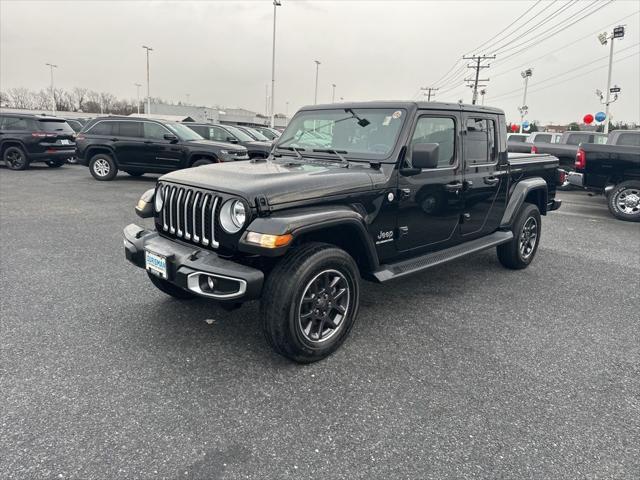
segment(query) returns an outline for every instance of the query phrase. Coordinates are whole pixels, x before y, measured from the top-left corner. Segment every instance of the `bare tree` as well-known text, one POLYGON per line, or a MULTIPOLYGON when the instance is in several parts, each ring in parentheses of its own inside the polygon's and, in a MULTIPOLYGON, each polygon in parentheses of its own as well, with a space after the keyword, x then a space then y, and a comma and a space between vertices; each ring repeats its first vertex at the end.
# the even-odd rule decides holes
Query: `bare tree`
POLYGON ((36 108, 34 105, 34 95, 31 91, 26 88, 22 87, 12 88, 7 91, 7 93, 9 100, 9 104, 10 108, 23 109, 27 109, 36 108))
POLYGON ((74 87, 73 91, 73 95, 75 104, 75 109, 78 111, 83 111, 84 107, 84 103, 86 99, 87 95, 88 89, 83 87, 74 87))
POLYGON ((112 109, 113 105, 116 100, 116 97, 112 94, 107 92, 103 92, 101 93, 100 94, 100 99, 102 107, 104 111, 104 113, 110 113, 112 109))

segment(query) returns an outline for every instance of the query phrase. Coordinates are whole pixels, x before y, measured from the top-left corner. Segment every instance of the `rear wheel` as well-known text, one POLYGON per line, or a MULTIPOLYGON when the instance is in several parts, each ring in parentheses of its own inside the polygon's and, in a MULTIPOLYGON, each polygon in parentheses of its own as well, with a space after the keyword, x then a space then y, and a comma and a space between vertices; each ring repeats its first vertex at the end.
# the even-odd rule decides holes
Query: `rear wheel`
POLYGON ((22 170, 26 169, 29 165, 26 154, 22 148, 17 146, 10 146, 4 151, 3 158, 5 164, 9 169, 14 170, 22 170))
POLYGON ((353 258, 343 250, 327 244, 311 243, 299 247, 289 252, 271 272, 266 280, 261 303, 261 313, 265 337, 275 350, 283 356, 300 363, 311 363, 322 359, 334 352, 345 340, 356 319, 359 305, 359 272, 353 258))
POLYGON ((66 160, 49 160, 45 162, 49 167, 54 168, 58 168, 62 166, 66 163, 66 160))
POLYGON ((164 293, 177 299, 186 300, 192 299, 198 296, 188 291, 184 290, 161 278, 147 271, 149 278, 154 286, 164 293))
POLYGON ((89 168, 92 175, 96 180, 103 181, 108 181, 113 179, 117 175, 118 169, 112 157, 106 154, 101 153, 93 156, 89 163, 89 168))
POLYGON ((510 242, 497 246, 497 252, 498 258, 502 265, 511 269, 522 269, 527 267, 534 259, 540 241, 541 231, 541 219, 539 210, 537 206, 529 203, 524 203, 516 219, 513 224, 512 230, 514 237, 510 242))
POLYGON ((610 211, 616 218, 627 221, 640 222, 640 181, 633 180, 620 183, 612 190, 608 197, 608 206, 610 211))

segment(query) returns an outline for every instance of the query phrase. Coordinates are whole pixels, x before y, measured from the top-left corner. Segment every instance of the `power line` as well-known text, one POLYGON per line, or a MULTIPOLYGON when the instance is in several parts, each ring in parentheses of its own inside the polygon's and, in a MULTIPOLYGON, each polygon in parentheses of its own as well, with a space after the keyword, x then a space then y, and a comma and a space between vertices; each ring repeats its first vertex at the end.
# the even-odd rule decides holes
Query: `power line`
MULTIPOLYGON (((479 79, 479 74, 481 69, 489 68, 491 65, 482 65, 481 62, 487 60, 495 59, 495 56, 477 55, 473 55, 471 56, 463 56, 463 59, 472 60, 476 61, 476 65, 467 65, 468 68, 475 69, 475 79, 465 79, 466 82, 473 82, 473 86, 469 85, 470 87, 472 86, 473 90, 472 104, 475 105, 477 101, 479 82, 488 82, 490 79, 479 79)), ((484 87, 487 85, 482 85, 480 86, 484 87)))

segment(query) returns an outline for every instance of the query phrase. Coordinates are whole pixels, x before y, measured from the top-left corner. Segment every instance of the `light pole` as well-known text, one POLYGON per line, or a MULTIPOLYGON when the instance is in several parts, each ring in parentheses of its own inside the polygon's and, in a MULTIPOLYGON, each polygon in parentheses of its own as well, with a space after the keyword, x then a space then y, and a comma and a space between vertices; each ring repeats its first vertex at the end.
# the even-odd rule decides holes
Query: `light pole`
POLYGON ((522 105, 519 109, 520 113, 520 124, 519 133, 522 133, 523 127, 524 117, 528 112, 528 107, 526 104, 526 99, 528 83, 529 78, 532 76, 532 69, 530 68, 526 70, 521 72, 521 75, 524 79, 524 92, 522 105))
POLYGON ((271 84, 271 106, 270 125, 273 129, 275 122, 275 109, 274 105, 275 101, 275 58, 276 36, 276 15, 277 7, 281 5, 281 0, 273 0, 273 27, 272 50, 272 61, 271 84))
POLYGON ((287 102, 289 101, 285 102, 285 117, 287 120, 288 122, 288 114, 289 102, 287 102))
POLYGON ((46 63, 46 65, 50 67, 50 86, 52 98, 52 108, 51 110, 52 114, 55 114, 56 108, 55 96, 54 85, 53 70, 54 68, 58 68, 58 66, 54 64, 46 63))
POLYGON ((332 85, 332 103, 335 103, 335 95, 336 85, 334 82, 332 85))
MULTIPOLYGON (((606 32, 597 36, 602 45, 606 45, 608 40, 610 43, 610 47, 608 71, 607 84, 605 95, 605 116, 606 114, 604 129, 604 133, 608 135, 609 129, 610 117, 610 103, 613 103, 610 98, 611 93, 612 64, 614 44, 614 39, 619 38, 623 38, 625 34, 625 27, 621 25, 613 28, 613 31, 609 37, 606 32)), ((617 91, 615 95, 617 100, 617 91)))
POLYGON ((134 83, 134 84, 137 88, 137 113, 140 114, 140 89, 142 85, 143 84, 138 83, 134 83))
POLYGON ((147 114, 151 114, 151 110, 150 105, 151 105, 150 94, 150 86, 149 75, 150 77, 149 68, 149 52, 154 50, 153 49, 153 48, 143 45, 142 48, 146 50, 146 64, 147 86, 147 114))
POLYGON ((190 95, 191 94, 187 93, 186 94, 187 105, 191 104, 190 103, 190 95))
POLYGON ((314 104, 317 104, 318 82, 318 79, 319 65, 322 63, 318 60, 314 60, 316 67, 315 87, 314 104))
POLYGON ((484 106, 484 103, 486 92, 485 88, 480 91, 481 97, 481 105, 484 106))

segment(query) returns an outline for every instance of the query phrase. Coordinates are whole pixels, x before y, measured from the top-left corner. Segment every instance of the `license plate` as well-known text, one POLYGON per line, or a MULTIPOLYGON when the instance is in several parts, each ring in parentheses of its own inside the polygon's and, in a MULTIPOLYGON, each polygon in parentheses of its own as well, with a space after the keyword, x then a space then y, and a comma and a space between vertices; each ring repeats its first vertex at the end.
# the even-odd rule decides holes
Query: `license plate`
POLYGON ((167 274, 167 270, 166 257, 147 250, 145 252, 146 270, 164 279, 168 278, 167 274))
POLYGON ((62 139, 61 142, 61 144, 65 145, 69 145, 70 143, 70 141, 66 139, 62 139))

